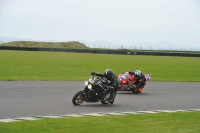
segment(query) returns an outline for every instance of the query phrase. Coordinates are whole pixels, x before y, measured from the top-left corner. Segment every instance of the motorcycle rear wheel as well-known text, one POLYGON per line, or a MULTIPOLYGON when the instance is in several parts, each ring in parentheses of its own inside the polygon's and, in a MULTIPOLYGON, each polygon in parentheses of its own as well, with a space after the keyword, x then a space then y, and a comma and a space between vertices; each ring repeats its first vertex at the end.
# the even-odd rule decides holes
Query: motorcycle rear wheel
POLYGON ((109 102, 110 93, 109 93, 105 96, 104 100, 101 100, 101 103, 104 104, 108 104, 109 102))
POLYGON ((72 103, 75 105, 80 105, 85 101, 84 96, 85 91, 84 93, 84 91, 81 91, 77 92, 74 96, 72 100, 72 103))
POLYGON ((108 104, 110 102, 108 101, 101 101, 102 104, 108 104))

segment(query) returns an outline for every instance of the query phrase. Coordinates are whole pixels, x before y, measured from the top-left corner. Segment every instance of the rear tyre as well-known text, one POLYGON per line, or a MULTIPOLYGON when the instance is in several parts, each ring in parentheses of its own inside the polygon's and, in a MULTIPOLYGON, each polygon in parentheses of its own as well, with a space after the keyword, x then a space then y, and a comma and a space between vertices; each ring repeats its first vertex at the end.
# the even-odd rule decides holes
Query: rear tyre
POLYGON ((109 102, 110 93, 108 93, 104 98, 104 100, 101 100, 101 103, 104 104, 108 104, 109 102))
POLYGON ((136 93, 136 91, 132 90, 132 93, 136 93))
POLYGON ((72 100, 72 103, 75 105, 79 105, 81 104, 86 100, 84 99, 85 93, 84 91, 80 91, 78 92, 74 95, 74 96, 72 100))
POLYGON ((133 94, 134 93, 137 93, 137 90, 132 89, 133 94))

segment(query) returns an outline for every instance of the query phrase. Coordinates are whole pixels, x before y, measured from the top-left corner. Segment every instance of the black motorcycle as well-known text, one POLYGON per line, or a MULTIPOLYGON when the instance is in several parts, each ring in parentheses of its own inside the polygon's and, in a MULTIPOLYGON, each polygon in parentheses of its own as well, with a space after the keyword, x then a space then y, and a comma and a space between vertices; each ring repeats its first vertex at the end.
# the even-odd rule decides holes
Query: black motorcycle
POLYGON ((108 104, 109 102, 110 92, 109 94, 109 89, 107 89, 106 84, 108 83, 107 79, 106 79, 102 77, 95 77, 95 75, 91 75, 91 77, 86 81, 85 82, 85 88, 82 90, 77 92, 74 96, 72 100, 72 103, 75 105, 79 105, 83 103, 84 102, 99 102, 99 101, 103 104, 108 104))

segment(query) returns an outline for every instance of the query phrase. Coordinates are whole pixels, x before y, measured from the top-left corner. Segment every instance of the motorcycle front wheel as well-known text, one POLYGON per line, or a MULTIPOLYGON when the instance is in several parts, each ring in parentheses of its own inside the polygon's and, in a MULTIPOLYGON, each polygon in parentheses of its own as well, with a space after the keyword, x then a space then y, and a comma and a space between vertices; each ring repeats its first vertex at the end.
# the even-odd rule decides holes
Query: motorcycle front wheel
POLYGON ((81 91, 77 92, 74 96, 72 100, 72 102, 74 105, 78 105, 82 104, 85 100, 84 98, 85 92, 84 91, 81 91))

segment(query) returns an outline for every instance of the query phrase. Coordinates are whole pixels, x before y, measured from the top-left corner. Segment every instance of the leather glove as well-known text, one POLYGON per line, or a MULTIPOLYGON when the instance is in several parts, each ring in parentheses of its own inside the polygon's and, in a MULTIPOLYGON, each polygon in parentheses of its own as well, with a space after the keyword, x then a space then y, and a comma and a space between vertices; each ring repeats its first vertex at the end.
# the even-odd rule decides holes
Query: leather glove
POLYGON ((113 90, 113 87, 112 86, 108 86, 109 91, 110 90, 113 90))
POLYGON ((112 86, 108 86, 108 84, 105 88, 110 91, 111 90, 114 88, 112 86))
POLYGON ((90 75, 95 75, 96 73, 95 72, 91 72, 90 75))

